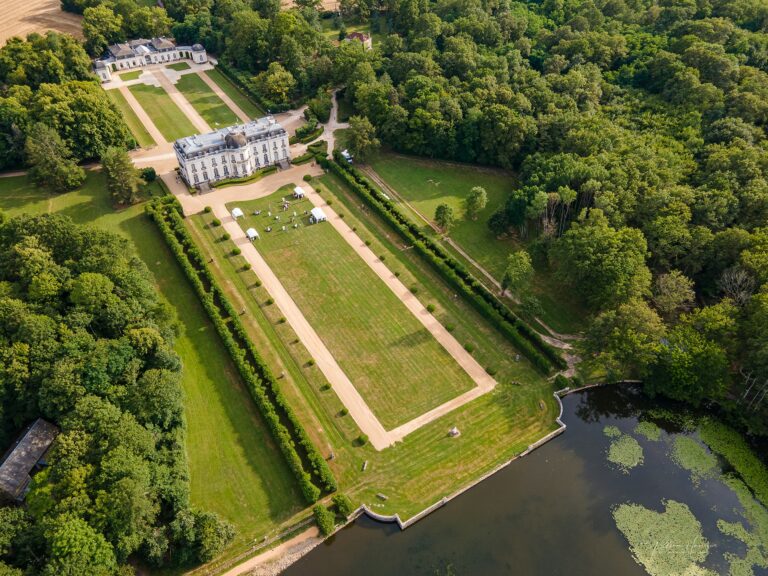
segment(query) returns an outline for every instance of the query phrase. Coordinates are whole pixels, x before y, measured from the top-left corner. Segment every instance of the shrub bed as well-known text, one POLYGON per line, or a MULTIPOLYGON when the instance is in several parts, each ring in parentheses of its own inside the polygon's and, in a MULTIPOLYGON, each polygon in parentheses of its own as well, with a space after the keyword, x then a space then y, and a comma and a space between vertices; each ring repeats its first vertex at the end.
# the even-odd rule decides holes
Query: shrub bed
POLYGON ((220 188, 235 185, 243 184, 255 181, 266 175, 270 174, 277 171, 277 166, 272 165, 258 170, 249 176, 237 178, 232 178, 220 180, 211 184, 212 188, 220 188))
POLYGON ((305 498, 310 503, 317 501, 323 491, 332 492, 336 490, 336 481, 327 463, 314 446, 280 389, 274 376, 253 345, 235 310, 221 289, 207 265, 207 260, 196 246, 183 223, 179 204, 175 198, 157 198, 145 208, 160 230, 166 242, 187 276, 253 398, 294 475, 305 498))
POLYGON ((336 518, 334 513, 330 511, 327 507, 321 504, 316 504, 313 509, 313 513, 316 521, 323 536, 327 536, 333 532, 336 524, 336 518))
POLYGON ((332 160, 320 160, 321 165, 341 178, 362 200, 382 217, 432 265, 449 284, 461 292, 477 311, 493 323, 500 332, 540 370, 547 374, 552 367, 565 368, 566 363, 557 351, 545 343, 538 334, 489 291, 461 264, 444 249, 421 231, 419 227, 400 211, 394 203, 386 198, 363 176, 343 159, 337 149, 332 160))

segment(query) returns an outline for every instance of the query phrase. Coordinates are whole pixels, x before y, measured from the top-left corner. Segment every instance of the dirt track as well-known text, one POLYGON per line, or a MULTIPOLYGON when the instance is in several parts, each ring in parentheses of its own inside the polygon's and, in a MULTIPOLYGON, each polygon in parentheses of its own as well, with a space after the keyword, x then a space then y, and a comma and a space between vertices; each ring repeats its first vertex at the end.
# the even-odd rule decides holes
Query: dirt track
POLYGON ((0 0, 2 18, 0 22, 0 46, 5 44, 6 40, 13 36, 25 37, 31 32, 43 32, 50 30, 69 33, 82 38, 81 25, 81 17, 73 14, 61 12, 59 0, 0 0))

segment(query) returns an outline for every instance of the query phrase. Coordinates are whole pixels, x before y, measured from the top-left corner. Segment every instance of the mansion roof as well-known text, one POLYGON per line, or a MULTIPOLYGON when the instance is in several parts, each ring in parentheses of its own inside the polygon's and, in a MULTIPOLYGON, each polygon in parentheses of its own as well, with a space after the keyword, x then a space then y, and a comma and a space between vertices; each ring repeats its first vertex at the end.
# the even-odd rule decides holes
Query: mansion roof
POLYGON ((237 149, 245 146, 249 143, 273 137, 284 135, 286 130, 270 115, 259 119, 253 120, 245 124, 235 125, 204 134, 195 135, 179 139, 175 142, 174 147, 182 156, 186 158, 204 155, 215 151, 237 149))

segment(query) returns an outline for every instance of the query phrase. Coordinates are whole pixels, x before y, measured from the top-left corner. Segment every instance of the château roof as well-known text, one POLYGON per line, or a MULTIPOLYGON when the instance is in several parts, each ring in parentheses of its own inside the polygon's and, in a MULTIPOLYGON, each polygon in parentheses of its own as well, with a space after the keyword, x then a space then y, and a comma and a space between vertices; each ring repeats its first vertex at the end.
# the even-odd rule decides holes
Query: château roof
POLYGON ((256 141, 285 134, 284 128, 270 116, 254 120, 244 124, 236 125, 220 129, 210 133, 194 135, 177 140, 174 144, 174 148, 180 156, 187 158, 233 147, 238 148, 256 141))

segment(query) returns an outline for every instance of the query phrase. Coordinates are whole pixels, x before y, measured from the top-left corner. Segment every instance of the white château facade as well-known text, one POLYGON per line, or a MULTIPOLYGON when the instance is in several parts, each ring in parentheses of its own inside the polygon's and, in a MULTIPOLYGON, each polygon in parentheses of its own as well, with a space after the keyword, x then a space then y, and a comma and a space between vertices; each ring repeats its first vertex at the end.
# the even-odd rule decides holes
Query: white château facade
POLYGON ((239 125, 231 126, 210 133, 186 137, 178 140, 173 144, 180 168, 180 174, 188 185, 198 187, 224 179, 248 177, 261 168, 276 164, 287 166, 290 161, 289 137, 285 129, 270 116, 239 125))
POLYGON ((127 70, 138 68, 151 64, 168 63, 186 59, 201 64, 208 61, 206 50, 202 45, 198 44, 191 46, 178 46, 170 39, 162 37, 149 40, 145 39, 138 39, 112 45, 108 47, 106 55, 94 61, 94 71, 104 83, 112 79, 112 72, 127 70))

